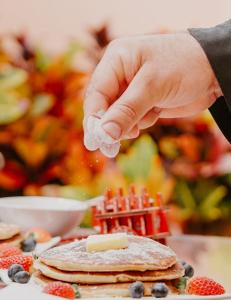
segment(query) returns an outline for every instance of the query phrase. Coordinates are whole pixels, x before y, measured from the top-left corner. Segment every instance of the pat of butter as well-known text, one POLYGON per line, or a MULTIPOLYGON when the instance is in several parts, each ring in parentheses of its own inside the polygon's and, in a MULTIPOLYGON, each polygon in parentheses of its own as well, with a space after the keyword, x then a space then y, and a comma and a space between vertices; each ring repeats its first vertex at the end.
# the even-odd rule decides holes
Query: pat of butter
POLYGON ((127 233, 114 233, 114 234, 94 235, 89 236, 87 239, 86 244, 86 248, 87 252, 95 252, 109 250, 123 249, 128 247, 128 238, 127 233))

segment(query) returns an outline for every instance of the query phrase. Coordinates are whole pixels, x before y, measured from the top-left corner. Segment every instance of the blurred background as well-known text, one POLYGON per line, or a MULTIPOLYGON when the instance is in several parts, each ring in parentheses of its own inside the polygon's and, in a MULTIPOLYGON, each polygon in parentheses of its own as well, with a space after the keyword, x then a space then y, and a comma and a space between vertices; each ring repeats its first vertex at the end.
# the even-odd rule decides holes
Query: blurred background
MULTIPOLYGON (((82 114, 83 92, 89 77, 111 39, 121 36, 145 33, 163 33, 194 27, 215 25, 230 18, 231 4, 229 0, 180 1, 146 0, 96 0, 19 0, 0 0, 0 182, 0 196, 25 195, 38 195, 59 196, 84 200, 101 194, 108 188, 116 189, 120 187, 127 189, 132 182, 139 188, 145 185, 153 197, 159 191, 163 193, 165 203, 171 207, 170 218, 174 232, 226 235, 231 235, 231 164, 230 147, 222 135, 208 112, 202 114, 190 119, 160 120, 156 126, 142 133, 136 140, 123 143, 120 154, 114 159, 107 159, 98 152, 88 152, 83 145, 82 114)), ((90 225, 89 219, 85 219, 85 225, 90 225)))

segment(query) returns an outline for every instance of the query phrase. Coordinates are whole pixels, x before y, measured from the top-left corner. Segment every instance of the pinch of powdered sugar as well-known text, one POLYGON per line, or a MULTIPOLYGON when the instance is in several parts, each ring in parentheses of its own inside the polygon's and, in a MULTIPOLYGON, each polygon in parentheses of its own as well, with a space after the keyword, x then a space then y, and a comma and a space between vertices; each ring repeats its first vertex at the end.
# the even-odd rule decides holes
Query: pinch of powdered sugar
POLYGON ((100 119, 96 124, 95 131, 96 137, 99 141, 99 142, 107 144, 114 144, 118 142, 118 141, 114 139, 109 135, 108 135, 102 127, 102 122, 100 119))
POLYGON ((94 136, 94 132, 97 120, 97 118, 92 116, 89 116, 87 120, 86 129, 86 131, 84 133, 84 144, 88 150, 93 151, 97 150, 99 148, 99 144, 97 140, 96 140, 94 136))
POLYGON ((89 116, 87 120, 87 129, 88 133, 93 134, 94 131, 98 121, 99 121, 99 118, 93 116, 89 116))
MULTIPOLYGON (((89 116, 87 120, 86 133, 85 131, 84 138, 84 144, 88 150, 94 151, 95 150, 100 149, 101 152, 106 156, 110 157, 114 157, 118 154, 120 147, 120 142, 115 140, 104 131, 102 127, 102 123, 100 117, 93 116, 89 116)), ((103 113, 103 112, 99 113, 102 117, 103 113)))
POLYGON ((87 133, 85 133, 84 136, 84 144, 87 149, 91 151, 94 151, 98 149, 98 144, 95 140, 91 134, 87 133))

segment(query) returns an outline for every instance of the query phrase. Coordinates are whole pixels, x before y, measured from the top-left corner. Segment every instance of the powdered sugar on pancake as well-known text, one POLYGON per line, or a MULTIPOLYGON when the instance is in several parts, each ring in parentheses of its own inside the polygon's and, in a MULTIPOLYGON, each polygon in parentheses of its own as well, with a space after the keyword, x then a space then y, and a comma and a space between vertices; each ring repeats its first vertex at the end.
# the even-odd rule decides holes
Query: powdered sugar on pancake
POLYGON ((129 236, 129 247, 125 249, 111 250, 89 253, 86 250, 86 240, 77 241, 69 244, 51 249, 43 253, 40 258, 41 261, 49 265, 54 266, 63 270, 76 271, 80 270, 87 271, 94 271, 98 272, 108 270, 106 271, 125 270, 154 270, 167 269, 176 263, 176 255, 170 248, 152 240, 147 238, 135 236, 129 236))

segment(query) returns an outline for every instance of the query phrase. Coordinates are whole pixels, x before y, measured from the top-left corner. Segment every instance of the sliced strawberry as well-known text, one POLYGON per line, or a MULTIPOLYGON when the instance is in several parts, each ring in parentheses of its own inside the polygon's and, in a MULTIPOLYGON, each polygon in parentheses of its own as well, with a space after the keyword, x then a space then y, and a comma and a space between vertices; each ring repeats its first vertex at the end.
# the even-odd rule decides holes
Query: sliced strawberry
POLYGON ((19 264, 23 267, 25 271, 29 271, 29 270, 33 263, 33 259, 32 256, 18 255, 13 255, 15 256, 11 256, 3 258, 0 259, 0 269, 7 269, 13 264, 19 264))
POLYGON ((225 293, 225 290, 223 286, 212 279, 205 277, 195 277, 191 279, 190 279, 187 286, 186 291, 188 294, 205 296, 214 295, 221 295, 225 293))
POLYGON ((22 254, 22 253, 21 249, 18 248, 14 246, 11 246, 6 243, 5 243, 1 245, 0 246, 0 258, 3 258, 11 256, 18 255, 22 254))
POLYGON ((43 292, 49 294, 56 296, 62 297, 68 299, 72 299, 79 298, 80 296, 77 285, 71 285, 67 283, 56 281, 58 282, 53 282, 48 284, 44 287, 43 292))

